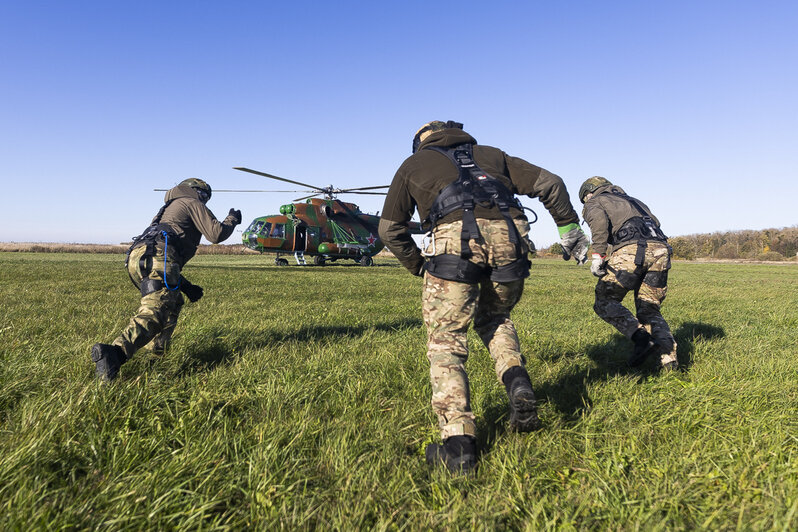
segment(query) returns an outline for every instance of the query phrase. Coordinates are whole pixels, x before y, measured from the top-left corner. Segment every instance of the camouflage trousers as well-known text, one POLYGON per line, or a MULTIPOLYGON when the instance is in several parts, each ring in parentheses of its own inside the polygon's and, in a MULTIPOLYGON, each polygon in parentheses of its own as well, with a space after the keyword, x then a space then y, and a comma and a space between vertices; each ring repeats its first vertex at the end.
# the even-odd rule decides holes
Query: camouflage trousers
POLYGON ((669 246, 661 242, 649 241, 646 246, 643 264, 639 266, 634 265, 638 247, 635 242, 612 251, 608 261, 608 273, 599 280, 596 287, 594 309, 596 314, 629 338, 641 327, 646 328, 660 347, 660 361, 662 365, 676 361, 677 345, 667 323, 661 315, 660 309, 667 293, 667 279, 671 254, 669 246), (636 316, 621 303, 627 293, 634 290, 636 316))
MULTIPOLYGON (((428 331, 428 355, 432 391, 431 406, 437 417, 442 439, 458 435, 476 436, 475 418, 471 409, 469 384, 465 365, 468 355, 467 332, 472 321, 475 329, 493 359, 496 374, 500 381, 505 372, 510 368, 523 365, 518 337, 509 313, 522 297, 524 279, 500 284, 484 278, 478 285, 441 279, 425 272, 422 302, 423 317, 428 331)), ((517 259, 517 250, 509 241, 508 228, 504 220, 479 220, 478 224, 482 238, 478 241, 471 241, 472 261, 494 267, 505 265, 517 259)), ((461 221, 439 226, 434 233, 434 254, 460 254, 461 221)), ((527 250, 525 241, 529 228, 525 221, 516 221, 516 225, 523 238, 523 251, 527 250)), ((433 244, 424 249, 428 255, 432 254, 433 244)))
MULTIPOLYGON (((113 343, 123 349, 128 359, 139 349, 152 341, 154 352, 164 352, 168 346, 184 301, 183 297, 178 289, 164 288, 142 296, 139 307, 127 326, 113 343)), ((164 243, 158 242, 154 256, 145 260, 144 270, 150 269, 149 278, 167 282, 168 286, 173 288, 179 285, 181 272, 179 264, 170 248, 164 261, 164 243)), ((142 271, 141 259, 146 250, 146 246, 139 246, 131 252, 128 263, 128 272, 138 288, 146 272, 142 271)))

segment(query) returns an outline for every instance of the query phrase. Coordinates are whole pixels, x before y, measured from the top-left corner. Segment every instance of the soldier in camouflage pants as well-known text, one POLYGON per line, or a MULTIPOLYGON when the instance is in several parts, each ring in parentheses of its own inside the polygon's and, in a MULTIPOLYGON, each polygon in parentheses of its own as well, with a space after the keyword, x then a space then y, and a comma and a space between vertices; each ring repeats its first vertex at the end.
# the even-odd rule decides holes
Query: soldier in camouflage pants
POLYGON ((589 243, 580 227, 563 180, 557 175, 492 146, 480 144, 455 121, 433 121, 423 125, 413 137, 412 154, 399 167, 388 190, 379 227, 380 239, 410 273, 424 278, 422 301, 423 317, 427 328, 433 410, 438 418, 443 444, 429 443, 424 451, 427 463, 434 467, 443 464, 454 473, 467 473, 477 466, 476 430, 465 364, 468 355, 467 334, 471 321, 493 358, 496 374, 507 391, 509 412, 507 420, 511 430, 528 433, 539 426, 534 392, 520 352, 518 337, 509 314, 522 295, 524 280, 529 274, 527 233, 530 227, 516 196, 523 195, 541 200, 557 225, 564 251, 579 263, 585 262, 589 243), (414 239, 411 219, 416 212, 433 239, 421 250, 414 239))
POLYGON ((657 219, 643 202, 626 194, 622 188, 599 176, 592 176, 580 186, 579 196, 584 205, 583 215, 592 232, 593 248, 591 272, 599 278, 595 291, 594 309, 598 316, 613 326, 633 342, 633 352, 628 361, 631 366, 641 365, 648 356, 659 354, 661 368, 677 369, 677 346, 669 327, 659 311, 667 293, 667 278, 671 263, 671 249, 657 219), (635 291, 636 318, 621 302, 629 291, 635 291))
MULTIPOLYGON (((143 296, 136 314, 131 319, 128 325, 112 344, 120 347, 128 358, 152 340, 152 350, 157 354, 163 354, 167 348, 184 302, 183 294, 176 288, 180 285, 181 270, 173 247, 167 250, 168 257, 164 260, 164 242, 158 242, 155 248, 155 253, 151 260, 151 265, 148 277, 156 281, 166 280, 168 286, 143 296)), ((139 289, 143 276, 139 260, 146 251, 146 245, 132 249, 128 264, 128 273, 139 289)), ((150 264, 149 257, 146 263, 150 264)))
MULTIPOLYGON (((437 416, 443 440, 453 436, 476 436, 476 427, 471 409, 468 379, 464 364, 468 358, 467 331, 473 319, 475 328, 494 361, 496 374, 500 381, 511 367, 524 367, 519 341, 510 313, 522 296, 524 279, 501 284, 484 278, 478 285, 438 278, 425 272, 422 301, 423 316, 428 332, 428 353, 432 391, 432 409, 437 416)), ((477 223, 483 240, 469 242, 473 255, 471 261, 495 268, 516 260, 516 249, 509 241, 508 228, 504 220, 488 220, 478 219, 477 223)), ((439 225, 434 234, 434 245, 428 245, 424 252, 429 256, 444 254, 459 255, 462 221, 439 225)), ((529 227, 527 221, 517 220, 516 224, 525 246, 529 227)))
POLYGON ((111 344, 97 343, 92 346, 90 353, 97 377, 105 383, 118 377, 120 368, 139 349, 152 341, 152 351, 162 355, 167 348, 184 302, 182 292, 193 302, 198 301, 205 293, 200 286, 192 284, 182 276, 181 270, 194 255, 203 236, 215 244, 227 239, 241 220, 241 212, 233 208, 221 223, 206 205, 212 194, 211 186, 199 178, 188 178, 166 192, 163 205, 145 231, 133 240, 126 264, 130 278, 139 290, 141 297, 139 308, 127 326, 111 344))
POLYGON ((607 274, 599 279, 595 291, 595 300, 594 309, 596 314, 630 339, 642 324, 660 347, 660 364, 664 367, 673 368, 678 364, 676 355, 677 345, 667 323, 661 315, 660 308, 667 294, 667 278, 670 267, 670 249, 667 244, 653 241, 647 243, 643 263, 639 268, 634 264, 638 246, 634 243, 613 251, 606 265, 607 274), (630 290, 634 291, 637 318, 621 302, 630 290))

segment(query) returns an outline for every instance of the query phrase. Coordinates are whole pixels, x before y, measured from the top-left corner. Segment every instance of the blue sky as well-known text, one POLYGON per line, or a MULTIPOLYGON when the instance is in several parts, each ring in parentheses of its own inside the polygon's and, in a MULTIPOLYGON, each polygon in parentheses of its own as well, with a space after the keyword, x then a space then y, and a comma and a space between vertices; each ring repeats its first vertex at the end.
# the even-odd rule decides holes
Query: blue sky
MULTIPOLYGON (((582 210, 575 193, 584 178, 601 174, 650 205, 669 235, 797 225, 794 203, 798 193, 798 39, 798 3, 790 1, 550 2, 283 2, 111 2, 18 0, 0 3, 0 173, 3 190, 0 241, 120 243, 141 232, 162 203, 162 194, 151 189, 168 188, 188 177, 202 177, 217 189, 282 189, 281 184, 231 169, 242 165, 312 184, 348 187, 388 184, 409 151, 413 134, 421 124, 435 119, 460 121, 480 143, 496 146, 563 176, 578 212, 582 210)), ((242 209, 245 223, 257 216, 276 213, 297 194, 215 194, 208 206, 221 218, 231 206, 242 209)), ((539 246, 557 241, 555 225, 537 200, 525 200, 541 216, 531 235, 539 246)), ((382 209, 381 196, 346 196, 370 213, 382 209)))

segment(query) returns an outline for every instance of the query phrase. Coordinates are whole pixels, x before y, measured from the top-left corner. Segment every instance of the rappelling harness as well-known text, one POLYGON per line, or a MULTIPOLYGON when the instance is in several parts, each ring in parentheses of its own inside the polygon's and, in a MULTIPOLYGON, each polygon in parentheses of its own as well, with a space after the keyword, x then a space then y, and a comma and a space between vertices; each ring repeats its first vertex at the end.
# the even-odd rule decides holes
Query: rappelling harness
POLYGON ((458 179, 445 187, 434 201, 427 217, 421 224, 428 230, 428 238, 432 239, 432 250, 424 269, 437 278, 474 284, 487 277, 496 282, 509 282, 529 277, 530 262, 522 243, 522 238, 510 214, 510 208, 532 210, 523 206, 511 191, 499 180, 489 175, 477 165, 473 158, 473 144, 466 143, 447 148, 428 146, 422 148, 439 152, 445 156, 459 169, 458 179), (497 207, 508 226, 509 240, 515 247, 517 259, 511 263, 494 268, 469 261, 473 255, 468 242, 481 238, 474 211, 476 206, 487 208, 497 207), (461 255, 446 254, 435 255, 433 232, 442 218, 458 210, 462 210, 461 255))
MULTIPOLYGON (((662 231, 659 226, 640 204, 638 200, 620 192, 614 191, 607 191, 606 193, 612 194, 625 200, 640 214, 623 223, 621 227, 611 235, 610 242, 614 250, 632 241, 638 242, 634 260, 635 268, 634 272, 619 271, 607 265, 607 270, 613 273, 621 284, 630 289, 636 287, 640 282, 648 241, 654 241, 667 244, 667 237, 662 231)), ((660 272, 650 272, 646 274, 645 281, 650 285, 656 287, 662 287, 666 285, 667 279, 667 270, 660 272)))
POLYGON ((168 200, 160 209, 152 221, 151 225, 141 234, 133 239, 132 243, 126 254, 125 267, 132 282, 140 289, 142 297, 162 289, 176 290, 180 288, 180 280, 176 286, 169 286, 166 277, 166 257, 170 238, 176 239, 177 237, 170 225, 160 222, 165 210, 175 200, 168 200), (164 241, 164 268, 163 279, 153 279, 149 278, 152 268, 153 257, 156 253, 156 247, 159 241, 164 241), (130 273, 128 266, 131 252, 136 248, 141 246, 146 246, 146 250, 139 259, 139 270, 142 276, 141 283, 137 284, 130 273))

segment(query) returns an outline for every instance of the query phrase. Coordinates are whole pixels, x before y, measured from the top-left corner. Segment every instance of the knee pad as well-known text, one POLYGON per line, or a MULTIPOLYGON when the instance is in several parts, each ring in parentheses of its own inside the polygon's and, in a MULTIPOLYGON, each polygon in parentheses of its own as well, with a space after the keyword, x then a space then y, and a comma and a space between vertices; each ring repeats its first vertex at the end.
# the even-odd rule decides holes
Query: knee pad
POLYGON ((152 293, 160 290, 165 287, 164 283, 159 279, 146 278, 141 280, 140 286, 140 290, 142 298, 143 297, 152 293))
POLYGON ((663 288, 667 286, 668 270, 661 271, 651 271, 647 272, 643 278, 643 283, 644 283, 654 288, 663 288))

